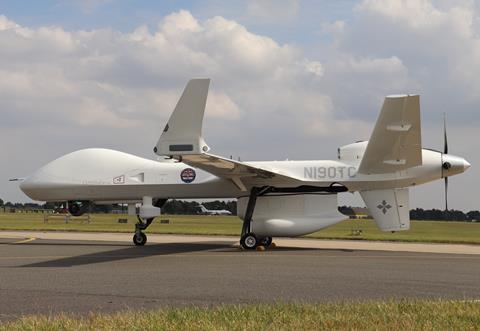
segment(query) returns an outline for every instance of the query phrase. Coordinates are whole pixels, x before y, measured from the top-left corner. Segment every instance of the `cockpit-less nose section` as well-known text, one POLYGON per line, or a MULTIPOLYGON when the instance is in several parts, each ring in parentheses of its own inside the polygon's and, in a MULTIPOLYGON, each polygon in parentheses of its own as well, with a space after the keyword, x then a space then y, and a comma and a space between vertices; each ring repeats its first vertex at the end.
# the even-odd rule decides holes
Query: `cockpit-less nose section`
POLYGON ((409 187, 444 178, 448 188, 448 177, 465 172, 471 166, 465 159, 448 154, 446 138, 444 153, 422 148, 419 95, 396 95, 386 97, 381 112, 369 141, 356 143, 339 148, 338 160, 241 162, 211 154, 202 134, 203 119, 210 79, 192 79, 187 85, 153 150, 157 154, 166 158, 161 161, 154 161, 111 150, 101 149, 87 149, 68 154, 44 166, 20 184, 20 188, 33 199, 44 201, 67 201, 71 215, 79 215, 87 211, 89 203, 127 203, 131 214, 137 214, 135 205, 140 204, 133 242, 137 245, 145 245, 147 238, 143 232, 160 213, 162 204, 170 198, 238 198, 238 214, 243 221, 240 243, 245 249, 254 249, 259 245, 270 246, 273 236, 298 236, 314 232, 346 219, 337 209, 337 193, 359 191, 380 230, 386 231, 409 230, 409 187))

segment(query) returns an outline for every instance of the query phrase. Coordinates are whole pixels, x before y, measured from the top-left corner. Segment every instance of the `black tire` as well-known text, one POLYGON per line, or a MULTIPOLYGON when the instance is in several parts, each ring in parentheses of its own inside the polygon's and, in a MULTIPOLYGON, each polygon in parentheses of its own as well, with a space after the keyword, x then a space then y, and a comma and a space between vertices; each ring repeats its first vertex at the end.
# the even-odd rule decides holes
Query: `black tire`
POLYGON ((137 246, 144 246, 147 241, 147 236, 142 232, 137 232, 139 233, 135 233, 133 237, 133 243, 137 246))
POLYGON ((259 242, 255 234, 253 233, 247 233, 243 235, 240 240, 240 243, 243 248, 247 250, 251 250, 256 249, 256 248, 259 244, 259 242))
POLYGON ((261 245, 265 246, 267 248, 272 244, 273 240, 273 238, 269 236, 265 237, 263 237, 261 241, 261 245))

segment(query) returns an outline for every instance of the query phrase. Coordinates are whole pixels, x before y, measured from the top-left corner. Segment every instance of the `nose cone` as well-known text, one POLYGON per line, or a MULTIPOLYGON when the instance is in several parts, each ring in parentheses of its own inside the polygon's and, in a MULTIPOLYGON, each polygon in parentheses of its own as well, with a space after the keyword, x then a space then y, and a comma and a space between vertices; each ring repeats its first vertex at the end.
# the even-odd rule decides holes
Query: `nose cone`
POLYGON ((31 176, 22 181, 19 186, 19 187, 25 194, 31 198, 32 198, 31 192, 32 194, 32 189, 34 189, 34 184, 31 176))
POLYGON ((447 177, 465 172, 467 170, 471 167, 470 163, 464 159, 464 158, 448 154, 443 154, 442 157, 442 169, 443 177, 447 177))
POLYGON ((28 177, 20 183, 19 187, 26 195, 30 195, 28 193, 31 187, 31 182, 28 177))
POLYGON ((43 201, 42 197, 42 193, 44 189, 48 189, 45 184, 45 179, 43 174, 39 170, 24 180, 20 183, 19 188, 29 197, 34 200, 43 201))

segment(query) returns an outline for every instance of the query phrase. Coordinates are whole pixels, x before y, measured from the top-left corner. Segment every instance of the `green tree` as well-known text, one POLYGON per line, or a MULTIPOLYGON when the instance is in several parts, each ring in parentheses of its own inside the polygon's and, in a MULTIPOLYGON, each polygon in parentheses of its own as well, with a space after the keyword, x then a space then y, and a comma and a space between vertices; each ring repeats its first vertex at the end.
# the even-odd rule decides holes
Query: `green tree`
POLYGON ((0 200, 0 206, 3 206, 4 204, 4 202, 1 198, 0 200))

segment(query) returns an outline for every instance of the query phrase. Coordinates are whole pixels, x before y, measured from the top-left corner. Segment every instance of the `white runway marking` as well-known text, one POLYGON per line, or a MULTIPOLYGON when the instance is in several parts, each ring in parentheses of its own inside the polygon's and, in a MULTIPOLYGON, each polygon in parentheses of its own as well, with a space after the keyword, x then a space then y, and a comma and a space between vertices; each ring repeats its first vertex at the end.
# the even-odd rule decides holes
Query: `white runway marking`
POLYGON ((25 239, 18 241, 16 241, 9 244, 21 244, 31 242, 37 239, 38 238, 32 237, 25 239))

